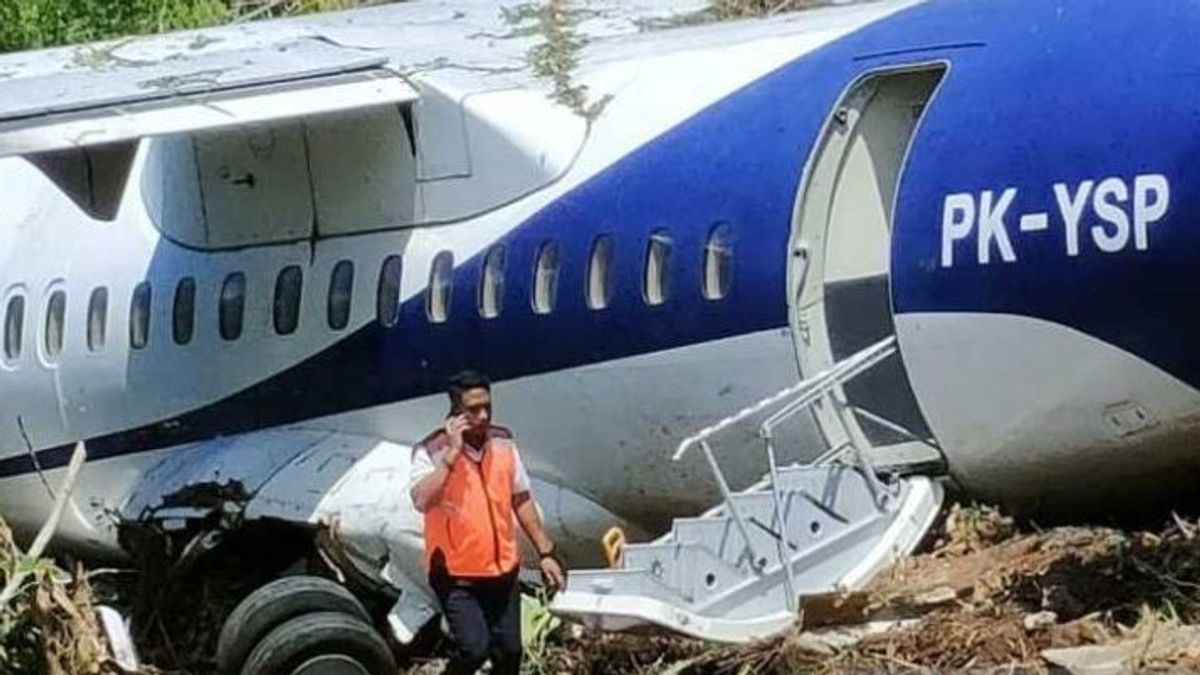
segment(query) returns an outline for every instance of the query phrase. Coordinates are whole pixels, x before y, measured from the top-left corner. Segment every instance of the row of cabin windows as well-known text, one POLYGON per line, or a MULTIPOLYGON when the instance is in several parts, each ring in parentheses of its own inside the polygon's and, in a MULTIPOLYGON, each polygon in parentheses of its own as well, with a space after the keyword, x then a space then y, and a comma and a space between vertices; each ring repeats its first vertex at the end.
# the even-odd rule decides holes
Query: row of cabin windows
MULTIPOLYGON (((303 273, 298 265, 284 267, 277 277, 273 303, 273 323, 277 335, 291 335, 299 326, 303 273)), ((227 341, 237 340, 243 332, 246 294, 246 278, 243 272, 234 272, 223 280, 219 299, 218 318, 220 336, 227 341)), ((349 324, 354 274, 353 262, 345 259, 333 267, 328 294, 327 321, 331 329, 342 330, 349 324)), ((195 329, 196 284, 194 277, 184 277, 175 287, 172 309, 172 337, 176 344, 185 345, 191 342, 195 329)), ((143 349, 149 344, 152 292, 150 282, 141 282, 132 292, 129 320, 130 346, 135 349, 143 349)), ((55 360, 62 351, 67 297, 64 290, 54 290, 48 299, 43 343, 46 359, 55 360)), ((9 300, 5 311, 3 352, 5 360, 11 363, 20 357, 23 343, 25 302, 24 295, 14 295, 9 300)), ((107 338, 108 290, 102 286, 92 292, 88 305, 86 338, 89 351, 98 352, 103 348, 107 338)))
MULTIPOLYGON (((729 294, 731 280, 732 232, 728 223, 720 223, 710 231, 704 253, 702 292, 707 300, 721 300, 729 294)), ((644 302, 652 307, 668 301, 672 268, 673 240, 664 229, 652 233, 647 247, 642 284, 644 302)), ((606 234, 595 238, 590 251, 586 276, 585 300, 589 308, 599 310, 609 307, 613 295, 614 238, 606 234)), ((551 314, 557 303, 561 257, 558 242, 548 239, 539 248, 536 255, 530 301, 534 313, 551 314)), ((503 244, 493 247, 485 254, 478 292, 478 311, 483 318, 491 319, 500 316, 503 306, 507 251, 503 244)), ((447 320, 452 280, 453 260, 449 252, 443 252, 435 259, 431 272, 426 310, 430 322, 441 322, 447 320)), ((380 282, 379 315, 381 323, 386 326, 394 325, 398 318, 399 259, 386 261, 380 282), (394 261, 395 269, 388 267, 394 261)))
MULTIPOLYGON (((713 227, 705 244, 702 289, 705 299, 718 300, 727 297, 731 283, 732 233, 727 222, 713 227)), ((642 286, 644 303, 654 306, 665 303, 669 296, 674 241, 664 229, 652 233, 646 251, 642 286)), ((588 260, 585 302, 590 309, 599 310, 609 306, 613 294, 614 238, 603 234, 594 240, 588 260)), ((283 268, 276 278, 272 314, 274 331, 280 335, 292 335, 299 326, 304 271, 296 264, 283 268)), ((550 314, 556 306, 561 258, 558 243, 550 239, 539 247, 535 261, 531 305, 536 314, 550 314)), ((219 294, 218 327, 223 341, 238 340, 243 333, 247 284, 244 272, 234 272, 225 277, 219 294)), ((489 319, 501 316, 507 255, 505 245, 497 245, 486 253, 479 285, 478 309, 481 316, 489 319)), ((448 320, 453 278, 453 254, 444 250, 433 259, 426 298, 426 312, 429 322, 438 323, 448 320)), ((327 296, 327 325, 334 330, 343 330, 349 324, 355 268, 350 260, 341 260, 332 270, 327 296)), ((397 325, 400 315, 401 256, 391 255, 384 260, 380 271, 376 309, 378 321, 385 327, 397 325)), ((176 344, 185 345, 193 340, 195 329, 196 281, 186 276, 176 284, 172 306, 172 338, 176 344)), ((132 349, 143 349, 149 344, 152 291, 150 282, 142 282, 133 289, 129 319, 129 336, 132 349)), ((47 359, 55 360, 62 351, 67 297, 62 289, 52 291, 47 306, 43 345, 47 359)), ((107 287, 95 288, 89 298, 86 335, 88 351, 97 352, 105 346, 109 300, 107 287)), ((18 294, 9 298, 4 319, 4 358, 11 363, 21 356, 26 298, 18 294)))

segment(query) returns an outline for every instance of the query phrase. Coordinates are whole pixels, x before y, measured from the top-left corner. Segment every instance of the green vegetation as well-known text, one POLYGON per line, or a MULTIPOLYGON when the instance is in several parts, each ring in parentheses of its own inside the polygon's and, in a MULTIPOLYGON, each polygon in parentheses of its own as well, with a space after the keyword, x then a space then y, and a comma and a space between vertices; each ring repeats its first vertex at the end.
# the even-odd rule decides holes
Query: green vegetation
POLYGON ((0 520, 0 584, 7 592, 9 583, 15 579, 21 580, 7 597, 0 593, 0 673, 45 673, 67 675, 95 675, 116 672, 109 662, 106 645, 93 604, 92 590, 88 578, 81 569, 69 574, 47 558, 27 555, 14 543, 10 529, 0 520))
POLYGON ((202 27, 243 19, 345 9, 365 3, 360 0, 0 0, 0 52, 25 50, 115 38, 126 36, 202 27))
POLYGON ((12 51, 91 41, 133 34, 140 34, 203 26, 221 22, 231 11, 223 0, 8 0, 0 5, 0 50, 12 51))

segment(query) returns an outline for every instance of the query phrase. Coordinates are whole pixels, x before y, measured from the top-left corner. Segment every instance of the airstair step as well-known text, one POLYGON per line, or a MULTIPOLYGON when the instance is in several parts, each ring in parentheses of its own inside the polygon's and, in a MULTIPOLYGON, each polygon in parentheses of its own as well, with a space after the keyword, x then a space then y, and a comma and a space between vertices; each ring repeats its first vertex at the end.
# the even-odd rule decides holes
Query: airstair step
MULTIPOLYGON (((751 522, 747 524, 753 555, 747 545, 746 539, 731 517, 699 517, 695 518, 676 518, 671 535, 671 541, 705 546, 723 560, 734 566, 748 565, 752 563, 760 569, 780 563, 778 528, 770 527, 770 523, 751 522)), ((793 554, 799 549, 794 542, 784 541, 786 557, 790 550, 793 554)))
POLYGON ((685 600, 678 592, 668 587, 659 579, 646 570, 638 569, 620 568, 616 569, 572 570, 570 574, 570 585, 592 595, 607 596, 636 596, 652 598, 659 601, 677 604, 685 600))
POLYGON ((890 445, 873 447, 863 452, 877 469, 899 475, 909 475, 917 473, 931 475, 945 472, 945 458, 937 448, 923 441, 907 441, 890 445))
POLYGON ((704 545, 676 542, 671 541, 626 545, 623 557, 625 570, 642 570, 663 584, 676 592, 689 603, 700 603, 708 601, 716 594, 753 575, 750 565, 738 567, 727 562, 704 545))
MULTIPOLYGON (((843 465, 829 465, 820 467, 806 466, 781 467, 777 472, 777 486, 786 503, 789 495, 798 495, 810 504, 848 520, 866 515, 866 510, 873 509, 873 502, 866 476, 861 470, 843 465)), ((774 510, 769 484, 765 480, 744 491, 733 495, 735 504, 740 508, 744 506, 760 517, 765 507, 768 513, 773 514, 774 510), (765 499, 755 495, 766 495, 765 499)), ((705 516, 723 514, 726 505, 721 504, 706 512, 705 516)))
MULTIPOLYGON (((705 451, 726 501, 698 517, 677 519, 670 532, 654 542, 625 547, 623 569, 573 573, 550 607, 553 611, 595 626, 618 630, 651 625, 710 640, 743 642, 779 631, 793 624, 799 595, 860 588, 884 567, 912 551, 920 542, 941 509, 941 486, 920 474, 882 482, 846 421, 847 405, 836 396, 837 387, 896 352, 897 341, 893 335, 815 375, 770 396, 706 428, 681 443, 675 459, 692 447, 705 451), (844 434, 825 437, 820 462, 775 469, 773 476, 732 495, 710 444, 713 435, 774 410, 759 426, 771 467, 776 466, 772 430, 780 422, 820 403, 839 407, 844 434)), ((919 466, 928 459, 913 448, 897 448, 891 466, 919 466)))
POLYGON ((650 595, 605 593, 599 594, 571 591, 559 593, 554 599, 551 610, 558 614, 570 617, 594 629, 609 631, 626 631, 644 628, 648 625, 664 627, 681 634, 700 639, 734 643, 746 642, 757 637, 776 634, 794 625, 797 618, 793 612, 786 610, 765 612, 749 618, 730 618, 704 615, 650 595))
MULTIPOLYGON (((822 538, 848 524, 864 518, 874 517, 879 509, 865 477, 860 473, 840 473, 826 485, 822 485, 814 489, 792 485, 786 490, 781 490, 780 500, 788 530, 785 538, 795 544, 822 538)), ((734 494, 731 500, 736 510, 747 523, 772 532, 782 530, 776 520, 774 498, 769 490, 734 494)), ((706 513, 704 517, 721 518, 731 517, 724 506, 706 513)))
MULTIPOLYGON (((761 537, 751 529, 752 543, 769 564, 757 568, 743 551, 745 542, 731 517, 721 512, 703 517, 678 519, 671 534, 653 543, 627 545, 624 555, 624 569, 573 572, 564 591, 553 601, 552 610, 595 626, 619 629, 651 624, 705 639, 736 642, 762 637, 788 626, 792 601, 774 539, 760 527, 761 537)), ((821 500, 795 497, 806 490, 793 491, 788 520, 795 546, 787 563, 795 573, 792 591, 799 595, 851 589, 866 583, 879 569, 908 553, 919 543, 941 507, 941 488, 928 478, 916 476, 900 480, 892 503, 878 509, 862 474, 847 474, 838 467, 825 467, 804 473, 826 472, 826 481, 810 482, 809 487, 831 483, 836 487, 821 500)), ((746 518, 759 517, 765 525, 772 522, 774 507, 770 491, 733 494, 734 502, 746 518)))

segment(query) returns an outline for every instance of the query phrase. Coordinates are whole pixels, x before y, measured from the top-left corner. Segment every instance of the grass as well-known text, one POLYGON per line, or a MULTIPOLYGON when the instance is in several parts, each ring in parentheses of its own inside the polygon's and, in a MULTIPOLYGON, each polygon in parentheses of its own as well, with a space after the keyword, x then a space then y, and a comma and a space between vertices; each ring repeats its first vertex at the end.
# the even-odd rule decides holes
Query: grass
POLYGON ((93 606, 93 595, 88 578, 80 569, 71 575, 46 558, 31 559, 15 544, 10 530, 0 520, 0 584, 22 573, 29 574, 12 601, 0 606, 0 673, 48 673, 52 675, 89 675, 114 672, 93 606))
POLYGON ((0 52, 17 51, 104 40, 122 37, 204 27, 249 18, 275 17, 347 9, 368 3, 358 0, 1 0, 0 5, 0 52))

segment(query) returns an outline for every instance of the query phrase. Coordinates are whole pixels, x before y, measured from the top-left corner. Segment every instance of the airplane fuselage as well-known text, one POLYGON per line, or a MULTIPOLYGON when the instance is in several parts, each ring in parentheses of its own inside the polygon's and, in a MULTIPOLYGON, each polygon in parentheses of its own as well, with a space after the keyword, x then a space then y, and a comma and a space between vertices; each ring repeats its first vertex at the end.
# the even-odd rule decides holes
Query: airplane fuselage
MULTIPOLYGON (((433 109, 371 117, 346 125, 382 134, 358 137, 309 117, 264 131, 142 139, 130 146, 129 173, 105 218, 64 195, 62 173, 24 158, 0 159, 0 309, 6 331, 0 374, 0 511, 23 530, 39 525, 51 502, 36 473, 62 467, 75 441, 86 441, 90 460, 64 540, 90 549, 118 550, 108 515, 160 498, 145 477, 173 486, 177 451, 221 458, 195 475, 217 482, 246 473, 263 478, 299 460, 288 439, 329 432, 409 447, 441 420, 446 377, 469 366, 496 378, 497 419, 515 430, 535 478, 579 503, 557 512, 556 533, 588 552, 605 520, 650 532, 676 513, 702 510, 716 495, 703 460, 669 461, 676 444, 695 431, 894 332, 901 355, 881 376, 845 393, 850 400, 937 442, 952 477, 974 494, 1024 504, 1086 503, 1138 487, 1153 492, 1194 475, 1200 371, 1191 312, 1200 277, 1192 273, 1194 192, 1194 54, 1184 27, 1200 24, 1196 7, 1168 1, 1145 7, 1066 1, 1029 5, 997 2, 880 3, 763 21, 598 41, 575 75, 605 106, 587 123, 538 92, 487 83, 474 92, 446 73, 413 74, 418 89, 512 144, 498 149, 474 130, 448 151, 433 109), (545 174, 508 163, 512 157, 544 158, 545 174), (275 434, 269 450, 255 456, 255 434, 275 434), (588 524, 572 533, 572 513, 588 524)), ((765 470, 751 429, 739 434, 723 455, 731 480, 744 485, 765 470)), ((790 431, 789 458, 809 458, 824 423, 806 418, 790 431)))

